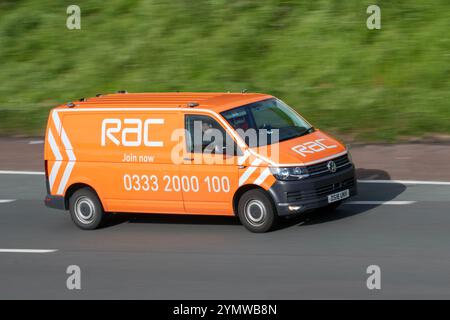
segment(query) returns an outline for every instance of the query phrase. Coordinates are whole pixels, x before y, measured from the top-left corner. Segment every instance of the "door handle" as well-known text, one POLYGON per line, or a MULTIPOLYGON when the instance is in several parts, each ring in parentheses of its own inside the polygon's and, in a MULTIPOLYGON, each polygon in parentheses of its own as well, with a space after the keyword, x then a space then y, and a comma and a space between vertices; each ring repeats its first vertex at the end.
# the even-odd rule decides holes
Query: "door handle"
POLYGON ((238 167, 239 169, 243 169, 247 167, 248 166, 243 165, 239 165, 238 167))
POLYGON ((193 161, 194 159, 190 157, 184 157, 183 160, 186 161, 193 161))

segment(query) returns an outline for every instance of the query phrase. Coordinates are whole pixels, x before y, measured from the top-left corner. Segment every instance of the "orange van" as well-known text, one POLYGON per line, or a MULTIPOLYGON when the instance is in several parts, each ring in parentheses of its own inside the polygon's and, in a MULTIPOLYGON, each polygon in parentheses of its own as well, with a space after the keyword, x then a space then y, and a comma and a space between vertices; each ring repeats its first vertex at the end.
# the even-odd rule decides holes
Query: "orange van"
POLYGON ((47 126, 45 144, 45 168, 47 189, 46 206, 70 211, 73 222, 82 229, 97 229, 108 214, 121 212, 134 213, 182 214, 238 216, 243 225, 252 232, 266 232, 275 226, 279 217, 296 215, 307 210, 324 207, 333 210, 343 201, 356 194, 355 170, 349 152, 343 144, 311 125, 289 106, 271 95, 250 93, 129 93, 121 91, 116 94, 100 95, 59 106, 51 110, 47 126))

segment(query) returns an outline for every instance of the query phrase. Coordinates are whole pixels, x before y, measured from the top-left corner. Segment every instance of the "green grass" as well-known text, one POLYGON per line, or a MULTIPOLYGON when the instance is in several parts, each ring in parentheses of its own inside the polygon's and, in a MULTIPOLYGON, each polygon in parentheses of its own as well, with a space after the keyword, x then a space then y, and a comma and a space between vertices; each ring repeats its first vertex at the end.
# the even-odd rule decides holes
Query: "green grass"
POLYGON ((151 1, 145 0, 75 1, 82 9, 82 30, 66 29, 66 9, 73 1, 34 1, 2 0, 0 4, 0 134, 43 134, 48 110, 55 105, 82 97, 124 89, 130 92, 157 91, 239 91, 243 88, 253 91, 274 94, 297 109, 313 124, 325 130, 348 135, 360 141, 394 141, 408 137, 418 137, 428 134, 450 134, 450 14, 450 4, 447 0, 423 1, 358 1, 327 0, 305 1, 276 0, 240 1, 213 0, 151 1), (366 7, 374 2, 381 6, 382 30, 366 29, 366 7))

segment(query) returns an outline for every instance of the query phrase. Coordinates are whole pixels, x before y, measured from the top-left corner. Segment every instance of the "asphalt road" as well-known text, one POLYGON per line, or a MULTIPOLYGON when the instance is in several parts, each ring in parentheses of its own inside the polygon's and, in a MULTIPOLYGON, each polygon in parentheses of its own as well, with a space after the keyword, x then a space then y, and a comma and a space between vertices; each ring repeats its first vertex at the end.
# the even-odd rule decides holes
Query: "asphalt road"
POLYGON ((335 299, 450 299, 450 185, 440 185, 389 183, 359 183, 360 195, 351 201, 381 201, 375 204, 356 202, 344 205, 334 213, 312 213, 298 219, 284 223, 280 229, 266 234, 251 234, 233 218, 162 216, 120 216, 113 220, 110 226, 97 231, 80 231, 71 221, 67 213, 47 208, 43 205, 44 190, 44 176, 0 174, 0 299, 78 299, 82 298, 115 299, 335 299), (377 264, 381 269, 381 290, 369 290, 366 286, 366 267, 377 264), (81 290, 68 290, 66 285, 68 265, 78 265, 81 269, 81 290), (44 253, 8 252, 4 249, 51 249, 57 251, 44 253))

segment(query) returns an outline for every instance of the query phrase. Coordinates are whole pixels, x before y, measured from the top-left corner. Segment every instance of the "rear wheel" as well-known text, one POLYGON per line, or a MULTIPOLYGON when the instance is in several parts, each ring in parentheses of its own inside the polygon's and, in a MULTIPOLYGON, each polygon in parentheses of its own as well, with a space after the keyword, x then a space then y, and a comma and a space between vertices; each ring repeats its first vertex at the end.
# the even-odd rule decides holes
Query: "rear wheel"
POLYGON ((238 203, 238 214, 241 222, 250 232, 261 233, 266 232, 275 227, 277 222, 277 217, 276 210, 271 200, 263 190, 255 189, 243 194, 238 203))
POLYGON ((84 230, 91 230, 96 229, 101 226, 104 219, 104 211, 100 202, 96 194, 91 189, 87 188, 83 188, 78 190, 70 197, 69 202, 69 209, 71 217, 74 223, 80 228, 84 230))

